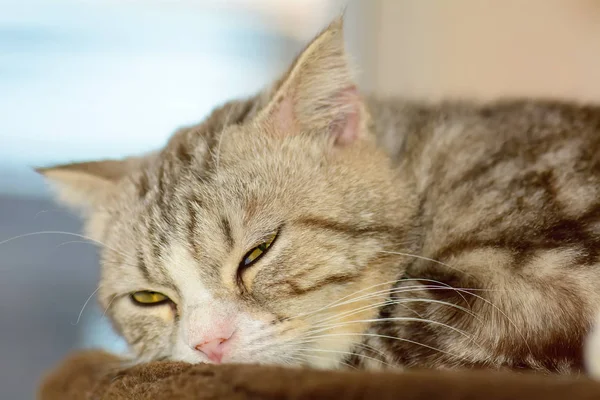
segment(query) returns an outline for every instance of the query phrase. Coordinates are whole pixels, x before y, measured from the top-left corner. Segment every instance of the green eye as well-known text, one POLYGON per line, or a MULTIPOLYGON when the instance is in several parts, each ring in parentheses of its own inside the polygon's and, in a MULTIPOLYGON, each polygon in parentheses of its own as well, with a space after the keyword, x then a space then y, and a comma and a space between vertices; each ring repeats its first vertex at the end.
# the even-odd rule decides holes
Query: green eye
POLYGON ((240 267, 247 267, 255 262, 263 255, 264 255, 271 246, 277 236, 277 233, 274 233, 268 237, 267 240, 262 243, 249 251, 244 257, 241 263, 240 262, 240 267))
POLYGON ((131 293, 131 297, 135 303, 142 305, 156 305, 161 304, 165 302, 170 299, 168 297, 160 293, 151 291, 141 291, 137 292, 131 293))

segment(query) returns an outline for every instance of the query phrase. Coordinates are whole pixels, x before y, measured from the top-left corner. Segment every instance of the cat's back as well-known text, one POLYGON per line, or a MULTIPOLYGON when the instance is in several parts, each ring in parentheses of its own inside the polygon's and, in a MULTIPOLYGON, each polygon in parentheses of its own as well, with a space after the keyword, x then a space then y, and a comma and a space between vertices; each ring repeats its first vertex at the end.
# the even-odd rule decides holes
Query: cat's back
MULTIPOLYGON (((562 371, 579 368, 581 341, 591 317, 600 306, 600 290, 597 283, 600 278, 600 107, 549 101, 511 100, 485 104, 451 102, 432 105, 394 101, 373 101, 371 106, 379 139, 390 151, 405 179, 412 179, 421 202, 414 225, 419 227, 418 259, 409 261, 405 277, 427 281, 430 286, 462 288, 464 294, 441 290, 428 292, 426 298, 459 304, 465 301, 481 313, 485 309, 495 316, 492 323, 483 325, 460 314, 443 314, 433 305, 414 311, 465 330, 491 351, 484 358, 500 365, 562 371), (478 297, 469 296, 471 288, 478 297), (501 336, 506 343, 496 343, 501 336)), ((416 326, 397 333, 412 340, 426 327, 416 326)), ((464 352, 474 359, 480 357, 470 353, 472 343, 464 342, 464 352)), ((454 338, 453 349, 461 348, 459 338, 454 338)), ((442 342, 427 343, 437 348, 445 348, 442 342)), ((397 310, 398 316, 403 317, 405 311, 397 310)))
POLYGON ((387 148, 392 157, 416 182, 416 189, 420 195, 430 199, 442 196, 446 202, 449 196, 460 196, 462 204, 472 210, 480 207, 473 203, 479 196, 504 201, 509 194, 513 200, 520 198, 542 203, 550 198, 532 196, 534 188, 542 189, 571 216, 578 215, 599 199, 600 189, 600 105, 583 105, 558 101, 506 100, 491 103, 447 102, 430 105, 396 100, 372 100, 371 105, 376 133, 381 144, 387 148))
POLYGON ((395 156, 400 165, 415 181, 415 189, 421 197, 422 223, 430 224, 424 250, 437 257, 458 253, 467 248, 504 247, 518 253, 531 252, 536 248, 570 247, 591 256, 587 261, 596 263, 596 254, 600 249, 600 106, 551 101, 508 100, 485 104, 450 102, 429 106, 406 103, 387 103, 389 107, 402 110, 395 115, 404 131, 396 132, 403 140, 395 156))
MULTIPOLYGON (((547 100, 506 99, 493 102, 480 103, 471 101, 448 101, 436 103, 409 101, 402 99, 384 99, 370 98, 368 102, 370 112, 374 121, 374 129, 379 141, 389 150, 393 157, 402 159, 419 157, 430 158, 441 158, 445 161, 465 157, 475 151, 478 157, 482 152, 489 163, 491 149, 496 158, 529 157, 530 161, 540 155, 556 149, 564 144, 585 144, 586 151, 600 148, 600 104, 584 104, 547 100)), ((463 165, 470 165, 477 157, 472 156, 461 160, 463 165)))

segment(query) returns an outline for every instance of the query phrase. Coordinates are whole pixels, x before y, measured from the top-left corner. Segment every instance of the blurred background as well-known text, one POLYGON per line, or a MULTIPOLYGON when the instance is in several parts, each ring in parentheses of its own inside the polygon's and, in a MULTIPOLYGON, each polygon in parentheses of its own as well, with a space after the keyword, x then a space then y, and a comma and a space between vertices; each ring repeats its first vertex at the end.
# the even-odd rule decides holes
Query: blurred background
POLYGON ((119 157, 160 148, 177 127, 200 121, 214 107, 231 98, 252 94, 278 76, 307 41, 347 5, 346 30, 349 51, 361 70, 359 83, 365 92, 428 99, 463 96, 486 99, 501 96, 545 96, 600 102, 600 0, 255 0, 0 0, 0 399, 33 399, 40 376, 68 353, 76 348, 99 347, 118 352, 125 350, 124 344, 111 330, 94 298, 98 274, 97 249, 68 233, 79 233, 82 225, 76 217, 52 203, 46 185, 29 167, 90 159, 119 157))

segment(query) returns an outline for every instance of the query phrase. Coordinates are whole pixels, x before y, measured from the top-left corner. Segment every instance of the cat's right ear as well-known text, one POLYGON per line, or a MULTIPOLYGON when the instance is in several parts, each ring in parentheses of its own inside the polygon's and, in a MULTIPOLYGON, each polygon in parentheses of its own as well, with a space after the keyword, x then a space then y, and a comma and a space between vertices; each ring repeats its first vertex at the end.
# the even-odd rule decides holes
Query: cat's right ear
POLYGON ((62 203, 78 210, 86 214, 102 206, 113 193, 119 181, 130 172, 131 163, 126 160, 105 160, 99 161, 74 163, 34 169, 44 176, 55 189, 57 200, 62 203))
POLYGON ((313 40, 298 57, 280 81, 269 103, 258 116, 258 122, 280 136, 305 134, 312 135, 327 135, 335 146, 346 146, 366 135, 367 120, 366 109, 353 78, 353 69, 349 62, 345 51, 343 29, 343 18, 339 17, 318 35, 313 40))

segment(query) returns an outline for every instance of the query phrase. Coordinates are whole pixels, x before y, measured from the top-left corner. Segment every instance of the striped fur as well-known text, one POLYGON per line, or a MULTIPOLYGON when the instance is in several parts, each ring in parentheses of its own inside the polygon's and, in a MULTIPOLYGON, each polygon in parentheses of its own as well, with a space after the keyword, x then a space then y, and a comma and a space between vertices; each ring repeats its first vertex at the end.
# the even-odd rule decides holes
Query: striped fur
POLYGON ((41 171, 58 185, 62 199, 84 210, 90 235, 104 243, 100 295, 102 306, 141 360, 176 359, 193 362, 207 361, 190 347, 190 335, 205 334, 211 323, 234 320, 239 333, 226 361, 290 364, 330 368, 501 368, 571 373, 583 370, 582 346, 600 302, 600 107, 534 100, 519 100, 482 104, 453 102, 433 104, 355 97, 343 47, 341 22, 335 22, 311 43, 282 79, 255 97, 226 103, 199 125, 179 130, 161 151, 131 160, 64 165, 41 171), (275 229, 280 235, 260 262, 246 270, 238 268, 243 255, 275 229), (159 307, 138 307, 128 297, 135 290, 159 290, 174 301, 159 307))

